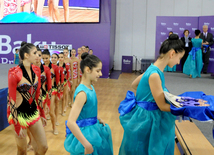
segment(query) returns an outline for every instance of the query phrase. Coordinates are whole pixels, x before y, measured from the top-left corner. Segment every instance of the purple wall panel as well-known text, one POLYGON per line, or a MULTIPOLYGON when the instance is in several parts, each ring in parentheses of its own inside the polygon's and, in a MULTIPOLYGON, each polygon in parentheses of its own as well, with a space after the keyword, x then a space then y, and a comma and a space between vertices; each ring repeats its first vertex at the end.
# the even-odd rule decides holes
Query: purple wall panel
POLYGON ((102 0, 101 3, 101 23, 97 24, 0 24, 0 64, 4 60, 6 60, 2 58, 6 58, 9 60, 13 60, 13 54, 12 50, 16 48, 20 47, 21 41, 25 41, 30 42, 36 44, 40 44, 45 41, 47 44, 51 44, 51 42, 55 42, 57 44, 72 44, 72 47, 76 49, 83 45, 87 45, 94 50, 94 54, 102 60, 103 64, 103 77, 107 79, 109 71, 110 53, 110 28, 111 2, 102 0), (10 52, 6 54, 7 47, 11 48, 10 52))
MULTIPOLYGON (((199 28, 201 31, 202 32, 203 32, 203 28, 202 30, 203 25, 208 25, 208 32, 212 33, 214 36, 214 16, 203 16, 199 17, 199 28)), ((214 73, 214 45, 211 46, 211 51, 209 61, 208 72, 213 73, 214 73)))
MULTIPOLYGON (((183 37, 183 32, 186 28, 187 29, 190 31, 190 37, 194 37, 194 32, 198 27, 198 17, 184 17, 166 16, 157 16, 156 19, 156 42, 155 53, 155 57, 157 58, 159 54, 159 50, 163 41, 167 39, 168 35, 169 32, 172 31, 177 34, 180 36, 178 37, 183 37)), ((180 71, 181 71, 181 66, 179 65, 177 65, 177 70, 180 71)))

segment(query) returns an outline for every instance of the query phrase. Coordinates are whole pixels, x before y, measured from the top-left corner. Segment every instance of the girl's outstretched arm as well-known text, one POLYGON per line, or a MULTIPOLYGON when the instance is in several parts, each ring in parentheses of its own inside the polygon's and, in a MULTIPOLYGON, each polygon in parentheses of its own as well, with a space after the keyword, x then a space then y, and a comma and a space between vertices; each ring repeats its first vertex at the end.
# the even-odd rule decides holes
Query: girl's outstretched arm
POLYGON ((161 80, 158 74, 156 73, 152 74, 149 78, 149 85, 153 96, 157 105, 161 111, 165 111, 170 112, 170 104, 166 103, 164 94, 161 83, 161 80))
POLYGON ((87 154, 91 154, 93 152, 93 148, 92 146, 84 136, 81 131, 79 127, 76 123, 77 118, 78 118, 81 111, 85 103, 87 98, 85 92, 81 91, 83 92, 81 92, 76 96, 75 100, 74 105, 73 105, 68 118, 68 122, 67 125, 73 134, 80 142, 84 147, 87 152, 87 154))
POLYGON ((138 85, 144 73, 139 76, 132 82, 131 87, 136 90, 137 90, 138 85))

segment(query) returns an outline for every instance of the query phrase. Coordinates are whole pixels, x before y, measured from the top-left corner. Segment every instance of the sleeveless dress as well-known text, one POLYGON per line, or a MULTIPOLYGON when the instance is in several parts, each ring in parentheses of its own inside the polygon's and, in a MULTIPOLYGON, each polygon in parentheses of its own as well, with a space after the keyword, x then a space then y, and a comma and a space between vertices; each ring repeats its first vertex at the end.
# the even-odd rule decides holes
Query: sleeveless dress
POLYGON ((193 46, 188 56, 183 68, 183 73, 189 76, 190 75, 192 75, 192 78, 201 77, 200 73, 201 73, 203 66, 202 56, 202 52, 201 48, 202 42, 203 40, 199 38, 197 39, 193 38, 191 41, 193 46))
MULTIPOLYGON (((122 143, 120 149, 119 155, 170 155, 174 154, 174 147, 175 141, 174 143, 175 131, 175 121, 176 117, 169 112, 164 112, 159 109, 156 104, 151 92, 149 84, 149 77, 154 73, 159 74, 162 84, 163 91, 165 88, 165 81, 163 72, 159 70, 159 68, 151 64, 144 74, 139 83, 136 94, 136 98, 134 97, 135 102, 143 102, 145 109, 138 105, 140 104, 135 104, 130 111, 119 117, 122 125, 124 129, 124 133, 122 143)), ((123 100, 120 105, 121 106, 123 100)), ((119 111, 120 113, 120 106, 119 111)))
POLYGON ((19 54, 17 53, 15 53, 16 56, 14 64, 19 64, 19 54))
MULTIPOLYGON (((107 123, 104 127, 103 124, 100 124, 97 118, 97 98, 96 93, 93 86, 91 84, 91 86, 93 90, 89 89, 89 88, 82 84, 80 84, 76 89, 74 95, 74 101, 77 94, 82 91, 86 93, 87 97, 87 100, 81 111, 79 116, 77 120, 77 125, 79 126, 82 133, 88 141, 92 144, 94 151, 91 155, 113 155, 113 150, 111 132, 110 128, 107 123)), ((66 138, 64 142, 64 146, 66 150, 67 151, 72 155, 84 155, 84 150, 85 150, 83 146, 71 132, 69 128, 67 126, 67 120, 66 123, 66 138)))
POLYGON ((164 70, 166 72, 176 72, 176 65, 171 68, 167 65, 164 70))

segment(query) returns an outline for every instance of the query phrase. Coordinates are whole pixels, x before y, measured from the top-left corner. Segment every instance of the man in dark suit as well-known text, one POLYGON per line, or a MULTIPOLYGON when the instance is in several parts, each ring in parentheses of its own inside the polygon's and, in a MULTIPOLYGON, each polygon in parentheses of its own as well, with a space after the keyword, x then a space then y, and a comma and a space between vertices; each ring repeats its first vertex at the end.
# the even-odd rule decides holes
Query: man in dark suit
POLYGON ((210 46, 212 46, 214 42, 213 41, 213 36, 212 34, 208 32, 208 27, 207 25, 203 25, 203 33, 201 33, 200 38, 203 39, 203 44, 205 45, 209 45, 209 46, 206 51, 206 54, 204 48, 202 50, 204 67, 203 65, 203 73, 205 74, 207 73, 208 63, 209 65, 210 50, 210 46))

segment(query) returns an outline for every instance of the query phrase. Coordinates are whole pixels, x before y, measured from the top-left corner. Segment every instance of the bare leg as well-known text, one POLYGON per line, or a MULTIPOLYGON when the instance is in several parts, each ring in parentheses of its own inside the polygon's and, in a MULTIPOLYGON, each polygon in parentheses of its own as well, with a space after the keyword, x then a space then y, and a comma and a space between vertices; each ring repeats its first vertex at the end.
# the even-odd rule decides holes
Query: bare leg
POLYGON ((42 16, 42 13, 44 5, 45 0, 39 0, 38 2, 37 15, 42 16))
POLYGON ((59 124, 58 121, 59 107, 59 102, 56 96, 55 99, 55 123, 58 125, 59 124))
POLYGON ((27 155, 27 137, 26 139, 27 134, 27 130, 25 129, 23 130, 25 137, 23 138, 18 137, 18 136, 14 131, 15 135, 15 138, 17 146, 17 155, 27 155))
POLYGON ((55 123, 56 123, 55 112, 55 103, 56 95, 52 95, 51 99, 50 112, 51 121, 53 130, 53 132, 56 136, 58 133, 58 131, 57 131, 55 123))
POLYGON ((63 0, 64 14, 64 18, 65 22, 68 22, 69 16, 69 1, 67 0, 63 0))
POLYGON ((52 20, 54 20, 53 17, 53 7, 54 5, 53 0, 48 0, 48 6, 49 16, 50 20, 54 21, 52 20))
POLYGON ((38 1, 39 0, 34 0, 34 11, 36 15, 37 13, 38 1))
POLYGON ((45 152, 46 154, 48 148, 47 143, 47 141, 43 125, 42 124, 41 120, 38 121, 33 125, 29 127, 29 129, 31 133, 32 143, 34 151, 36 155, 45 155, 45 152))
POLYGON ((60 20, 59 9, 58 8, 59 0, 54 0, 53 13, 54 21, 55 21, 59 22, 60 20))
POLYGON ((32 138, 30 137, 32 137, 29 129, 27 129, 27 133, 29 140, 28 144, 27 145, 27 151, 33 150, 31 145, 32 141, 32 138))
POLYGON ((77 85, 77 79, 73 79, 72 90, 72 98, 71 107, 73 104, 74 93, 77 85))
POLYGON ((65 87, 64 85, 63 96, 62 103, 62 107, 61 112, 62 116, 65 116, 65 113, 63 113, 67 110, 66 109, 65 105, 67 105, 68 100, 67 96, 68 98, 67 92, 68 94, 68 83, 65 87))
POLYGON ((4 0, 0 0, 0 21, 3 17, 4 9, 4 0))
POLYGON ((31 3, 28 3, 24 5, 23 8, 24 13, 25 12, 29 12, 30 14, 31 8, 31 3))
POLYGON ((17 13, 21 12, 21 0, 17 0, 17 13))

